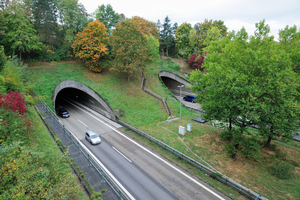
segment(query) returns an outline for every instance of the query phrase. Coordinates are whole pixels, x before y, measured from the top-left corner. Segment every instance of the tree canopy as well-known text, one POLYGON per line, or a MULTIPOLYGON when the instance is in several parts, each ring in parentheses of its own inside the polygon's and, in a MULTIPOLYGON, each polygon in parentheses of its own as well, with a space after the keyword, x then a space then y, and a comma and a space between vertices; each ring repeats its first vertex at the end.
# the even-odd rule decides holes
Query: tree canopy
POLYGON ((209 45, 205 50, 207 53, 204 66, 208 73, 203 74, 199 71, 192 72, 190 79, 194 84, 193 91, 198 93, 197 98, 206 112, 206 118, 211 119, 218 120, 229 123, 228 129, 232 128, 231 124, 234 123, 240 130, 242 134, 246 126, 252 125, 258 127, 259 132, 262 137, 267 139, 268 146, 273 138, 283 136, 286 138, 291 138, 291 131, 296 130, 299 124, 298 120, 300 116, 299 93, 296 88, 299 88, 299 77, 292 69, 292 61, 288 53, 282 49, 278 43, 274 41, 274 37, 268 35, 271 28, 262 21, 256 24, 255 36, 249 38, 247 33, 243 27, 237 34, 229 33, 230 37, 225 37, 210 41, 209 45))
POLYGON ((146 37, 140 32, 136 24, 131 20, 125 20, 116 26, 112 33, 112 39, 113 51, 115 55, 115 63, 112 70, 127 74, 128 80, 129 82, 131 76, 136 72, 144 69, 147 63, 153 58, 149 55, 149 51, 146 37))
POLYGON ((96 20, 94 21, 89 23, 87 27, 81 32, 76 35, 75 40, 72 46, 75 56, 79 58, 84 61, 87 67, 92 71, 97 72, 101 72, 102 68, 101 69, 101 65, 99 62, 102 57, 106 54, 108 50, 106 46, 108 42, 108 38, 104 24, 96 20))
POLYGON ((114 11, 112 6, 109 4, 106 5, 106 6, 103 4, 97 8, 94 14, 96 19, 104 24, 108 31, 108 35, 110 35, 112 31, 112 30, 115 26, 115 24, 120 22, 119 19, 118 14, 114 11))
POLYGON ((27 10, 24 4, 18 1, 9 1, 5 9, 1 14, 3 18, 1 19, 0 26, 4 28, 5 33, 2 37, 1 43, 4 44, 5 49, 8 55, 15 55, 15 53, 19 53, 20 59, 23 52, 29 52, 40 49, 41 44, 37 36, 32 22, 30 18, 31 12, 27 10))
POLYGON ((189 34, 190 36, 190 32, 192 29, 192 27, 190 23, 186 23, 186 22, 182 24, 176 29, 175 35, 176 47, 180 54, 181 53, 183 55, 189 56, 192 50, 191 43, 190 44, 190 39, 189 34))
POLYGON ((144 34, 151 36, 149 35, 151 35, 157 39, 160 39, 159 33, 155 23, 149 21, 137 16, 134 16, 132 19, 133 23, 136 24, 136 25, 141 33, 144 34))

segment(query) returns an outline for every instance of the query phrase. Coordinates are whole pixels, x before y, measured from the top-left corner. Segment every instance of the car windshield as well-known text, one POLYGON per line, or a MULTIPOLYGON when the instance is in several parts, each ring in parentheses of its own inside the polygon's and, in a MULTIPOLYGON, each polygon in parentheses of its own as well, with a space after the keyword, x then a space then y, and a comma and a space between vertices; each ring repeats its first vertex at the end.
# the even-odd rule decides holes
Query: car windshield
POLYGON ((98 135, 94 134, 90 136, 92 140, 93 139, 98 138, 98 135))

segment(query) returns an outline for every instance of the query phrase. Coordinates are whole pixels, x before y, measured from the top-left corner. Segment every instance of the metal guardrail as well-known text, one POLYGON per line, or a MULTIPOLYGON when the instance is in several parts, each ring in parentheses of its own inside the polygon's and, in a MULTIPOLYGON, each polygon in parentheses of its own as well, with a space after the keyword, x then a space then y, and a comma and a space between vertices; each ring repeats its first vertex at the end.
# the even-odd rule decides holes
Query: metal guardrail
MULTIPOLYGON (((105 181, 111 188, 120 198, 121 199, 127 199, 129 200, 130 198, 126 193, 113 179, 110 175, 110 173, 105 170, 104 167, 99 164, 93 155, 75 136, 75 135, 64 126, 56 115, 44 101, 40 100, 40 102, 44 107, 46 109, 51 113, 51 117, 53 117, 58 123, 64 131, 65 134, 69 136, 69 137, 73 142, 81 153, 88 159, 90 164, 96 169, 101 176, 102 177, 102 181, 105 181)), ((47 126, 50 130, 51 128, 52 127, 47 126)), ((89 191, 90 195, 93 192, 89 191)), ((53 133, 52 129, 52 133, 53 135, 53 133)))
POLYGON ((221 182, 237 191, 241 194, 250 199, 255 200, 259 200, 257 199, 264 200, 268 200, 259 194, 254 192, 238 183, 228 178, 223 175, 219 174, 215 171, 209 168, 193 159, 177 150, 155 138, 133 127, 118 119, 117 122, 121 125, 130 129, 140 135, 146 138, 160 146, 170 152, 182 159, 201 170, 209 175, 214 178, 221 182))
POLYGON ((160 96, 149 90, 145 87, 146 81, 146 79, 142 71, 140 71, 142 78, 142 80, 141 89, 145 92, 162 101, 167 112, 170 117, 171 115, 171 113, 168 106, 166 101, 160 96))

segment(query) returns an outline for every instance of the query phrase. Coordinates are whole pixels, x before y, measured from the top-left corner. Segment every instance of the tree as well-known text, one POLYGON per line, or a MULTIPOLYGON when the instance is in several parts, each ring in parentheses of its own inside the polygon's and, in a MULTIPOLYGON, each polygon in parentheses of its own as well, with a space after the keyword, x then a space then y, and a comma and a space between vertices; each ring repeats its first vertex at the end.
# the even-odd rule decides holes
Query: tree
POLYGON ((156 39, 160 39, 157 28, 155 23, 148 21, 140 17, 136 16, 135 15, 132 19, 133 23, 136 24, 136 25, 141 33, 145 35, 145 34, 150 36, 151 35, 155 37, 156 39))
POLYGON ((193 89, 198 94, 197 99, 202 103, 202 107, 206 112, 207 118, 214 119, 229 123, 228 130, 232 129, 232 123, 239 127, 239 138, 233 147, 237 150, 243 140, 243 135, 247 126, 258 126, 260 135, 267 139, 266 145, 269 145, 272 138, 284 136, 288 138, 292 138, 291 131, 298 127, 298 120, 300 116, 299 93, 296 88, 299 88, 299 79, 292 69, 292 62, 288 55, 274 40, 273 36, 268 36, 270 28, 262 21, 256 24, 257 29, 254 36, 249 39, 244 27, 231 38, 225 37, 218 40, 212 40, 206 49, 207 55, 204 66, 209 73, 203 74, 199 71, 192 72, 190 79, 194 84, 193 89))
POLYGON ((107 50, 108 50, 106 46, 108 42, 108 38, 104 24, 96 20, 94 21, 89 23, 87 27, 82 31, 84 32, 79 33, 76 35, 74 43, 72 45, 73 51, 76 57, 77 57, 84 61, 87 67, 92 71, 97 72, 101 72, 101 67, 99 63, 99 62, 104 55, 107 54, 107 50))
POLYGON ((31 13, 25 7, 21 2, 17 1, 11 1, 6 5, 5 9, 2 14, 3 14, 3 18, 0 23, 0 26, 2 26, 5 32, 5 33, 1 42, 5 47, 7 54, 15 55, 15 53, 19 53, 20 60, 22 57, 22 53, 26 52, 30 52, 39 49, 41 45, 36 34, 34 27, 29 17, 31 13))
POLYGON ((110 4, 107 4, 106 6, 103 4, 97 8, 94 14, 96 19, 104 24, 108 31, 108 35, 110 35, 112 31, 112 30, 115 26, 116 22, 117 24, 119 20, 118 14, 115 12, 110 4))
POLYGON ((184 22, 186 23, 181 24, 177 29, 175 33, 175 38, 176 46, 177 50, 181 53, 181 55, 185 56, 185 58, 188 58, 191 52, 192 48, 190 44, 190 37, 189 39, 190 32, 192 29, 192 28, 191 24, 184 22))
POLYGON ((153 61, 159 60, 160 57, 159 52, 159 43, 158 38, 157 40, 154 36, 150 35, 151 36, 146 35, 148 45, 149 53, 150 56, 153 61))
POLYGON ((84 28, 82 27, 87 25, 88 18, 87 20, 88 15, 82 4, 78 4, 78 0, 60 0, 58 4, 59 16, 59 20, 63 30, 62 36, 63 34, 63 40, 68 43, 72 43, 74 40, 75 35, 80 31, 80 33, 83 29, 84 28))
POLYGON ((194 28, 197 32, 198 41, 198 45, 201 50, 206 47, 204 44, 205 38, 206 40, 207 32, 213 27, 217 27, 220 31, 221 34, 224 38, 227 34, 227 27, 225 26, 223 21, 219 20, 212 21, 212 20, 205 19, 203 23, 196 23, 194 27, 194 28))
POLYGON ((164 53, 165 52, 166 52, 166 56, 170 55, 169 54, 169 49, 173 47, 175 43, 173 33, 172 24, 171 26, 170 20, 167 15, 164 21, 164 23, 160 32, 160 36, 161 40, 160 47, 164 53))
POLYGON ((58 14, 57 15, 58 10, 57 3, 59 3, 55 0, 32 0, 32 4, 33 16, 35 21, 34 25, 41 42, 45 44, 46 44, 50 45, 52 52, 54 52, 56 46, 59 42, 60 37, 58 37, 59 35, 57 20, 58 14))
POLYGON ((286 26, 284 29, 279 30, 279 39, 281 47, 287 52, 288 52, 293 63, 293 67, 294 71, 300 74, 300 34, 299 30, 297 33, 297 28, 295 24, 293 27, 286 26))
POLYGON ((131 76, 138 71, 143 70, 145 66, 151 59, 149 55, 149 51, 146 37, 138 30, 138 28, 132 20, 125 20, 116 26, 112 33, 112 39, 113 51, 115 55, 115 63, 112 69, 119 72, 126 73, 129 81, 131 76))

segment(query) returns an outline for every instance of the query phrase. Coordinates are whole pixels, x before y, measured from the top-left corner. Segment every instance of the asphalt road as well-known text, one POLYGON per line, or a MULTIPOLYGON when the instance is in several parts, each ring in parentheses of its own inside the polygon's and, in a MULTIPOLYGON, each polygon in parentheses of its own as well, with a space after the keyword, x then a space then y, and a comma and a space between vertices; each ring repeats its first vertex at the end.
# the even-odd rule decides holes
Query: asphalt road
POLYGON ((123 133, 116 128, 104 121, 79 107, 69 104, 63 105, 70 112, 70 117, 61 120, 69 130, 73 132, 83 144, 85 144, 90 150, 100 161, 128 191, 135 199, 141 199, 145 200, 150 199, 182 199, 186 200, 191 199, 207 200, 216 199, 230 199, 207 185, 199 181, 194 177, 192 177, 148 149, 129 138, 123 133), (85 140, 84 133, 88 130, 92 130, 100 135, 102 142, 98 145, 92 145, 85 140))

